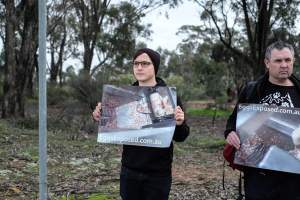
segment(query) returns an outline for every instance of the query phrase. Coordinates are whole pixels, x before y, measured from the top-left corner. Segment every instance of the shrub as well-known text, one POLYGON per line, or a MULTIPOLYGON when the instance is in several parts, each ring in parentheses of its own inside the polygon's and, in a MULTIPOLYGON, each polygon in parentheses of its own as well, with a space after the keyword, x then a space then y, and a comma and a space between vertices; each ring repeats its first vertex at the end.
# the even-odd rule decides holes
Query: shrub
POLYGON ((71 94, 71 88, 70 88, 67 86, 59 87, 61 86, 53 85, 49 85, 47 89, 47 101, 48 105, 56 105, 60 104, 65 101, 69 98, 70 98, 71 94))

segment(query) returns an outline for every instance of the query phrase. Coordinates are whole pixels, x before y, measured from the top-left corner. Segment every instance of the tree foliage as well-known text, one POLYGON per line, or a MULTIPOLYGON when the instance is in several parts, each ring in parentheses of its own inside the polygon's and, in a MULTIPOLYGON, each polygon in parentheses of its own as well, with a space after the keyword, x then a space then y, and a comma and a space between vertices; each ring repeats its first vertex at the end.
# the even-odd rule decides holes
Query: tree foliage
POLYGON ((204 23, 204 26, 196 27, 185 27, 194 32, 197 31, 199 35, 210 34, 214 41, 218 40, 251 70, 250 78, 256 77, 264 73, 264 52, 269 42, 274 36, 274 30, 284 27, 292 33, 295 29, 295 21, 299 13, 299 9, 298 8, 300 1, 282 1, 266 0, 250 1, 244 0, 240 1, 212 0, 208 1, 198 0, 194 0, 195 3, 200 6, 202 11, 201 18, 204 23))
MULTIPOLYGON (((147 37, 151 34, 147 27, 150 25, 142 25, 141 20, 145 14, 158 6, 167 4, 176 5, 177 1, 162 1, 160 0, 148 2, 142 1, 122 1, 112 5, 110 0, 54 0, 47 2, 48 12, 48 52, 50 60, 49 64, 50 82, 56 84, 58 78, 61 85, 65 79, 65 74, 63 70, 64 62, 69 58, 78 58, 82 63, 83 72, 91 77, 102 71, 104 66, 121 71, 123 66, 135 50, 137 37, 147 37)), ((0 38, 4 46, 4 62, 0 70, 4 72, 3 81, 2 117, 19 116, 23 117, 25 114, 25 97, 33 93, 33 86, 36 75, 37 63, 38 33, 38 18, 37 1, 29 0, 21 0, 17 1, 0 1, 0 38)))
MULTIPOLYGON (((299 60, 300 35, 296 34, 295 23, 299 13, 299 6, 300 0, 290 1, 259 0, 255 1, 203 0, 191 0, 198 6, 201 12, 199 26, 184 25, 177 34, 185 34, 186 38, 177 47, 174 51, 158 48, 161 55, 161 65, 158 75, 166 80, 169 85, 176 86, 180 95, 185 99, 214 98, 226 97, 226 91, 238 90, 243 83, 264 73, 264 66, 263 61, 265 49, 268 43, 276 39, 287 41, 295 46, 296 67, 299 66, 299 60)), ((137 48, 147 47, 147 43, 139 43, 137 39, 142 37, 147 39, 151 34, 151 24, 143 24, 142 19, 150 12, 162 6, 177 7, 183 2, 179 0, 163 0, 145 1, 141 0, 112 2, 111 0, 54 0, 47 2, 48 13, 47 18, 47 50, 49 60, 48 67, 51 94, 62 94, 66 98, 72 97, 89 106, 93 105, 100 98, 101 88, 104 83, 119 84, 131 84, 134 80, 132 73, 132 56, 137 48), (75 64, 65 63, 71 59, 75 64)), ((0 77, 2 117, 25 116, 26 97, 33 95, 34 88, 37 75, 38 22, 37 15, 37 1, 31 0, 19 0, 17 1, 0 1, 0 44, 4 47, 0 54, 0 77)), ((60 98, 53 98, 52 103, 60 98)))

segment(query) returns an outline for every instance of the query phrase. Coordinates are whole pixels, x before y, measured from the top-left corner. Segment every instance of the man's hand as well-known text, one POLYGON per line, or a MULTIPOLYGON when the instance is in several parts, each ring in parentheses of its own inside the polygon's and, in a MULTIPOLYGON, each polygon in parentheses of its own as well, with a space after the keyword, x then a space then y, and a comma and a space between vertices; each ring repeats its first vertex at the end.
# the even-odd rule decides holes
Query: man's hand
POLYGON ((184 113, 181 108, 182 107, 178 106, 175 108, 175 113, 174 113, 175 115, 176 125, 182 125, 184 121, 184 113))
POLYGON ((101 110, 101 102, 98 102, 98 104, 95 108, 95 109, 92 114, 93 119, 98 122, 99 120, 100 122, 101 110))
POLYGON ((231 131, 228 135, 226 139, 227 143, 233 146, 237 149, 241 148, 240 147, 240 141, 239 137, 235 131, 231 131))

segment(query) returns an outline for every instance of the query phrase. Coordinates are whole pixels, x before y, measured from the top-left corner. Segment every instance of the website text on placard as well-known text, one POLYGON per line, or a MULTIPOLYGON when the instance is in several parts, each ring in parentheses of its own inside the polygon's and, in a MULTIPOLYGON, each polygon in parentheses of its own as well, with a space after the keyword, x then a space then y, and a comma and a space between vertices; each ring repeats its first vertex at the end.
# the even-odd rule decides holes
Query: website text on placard
POLYGON ((105 143, 118 142, 121 144, 126 143, 134 143, 149 144, 158 145, 162 144, 162 141, 155 139, 148 139, 136 137, 130 137, 126 138, 122 137, 114 136, 101 135, 100 133, 100 140, 105 143))
POLYGON ((270 107, 263 105, 243 105, 239 104, 239 110, 246 111, 264 112, 271 112, 282 113, 287 114, 300 115, 300 110, 297 110, 289 108, 284 108, 275 106, 270 107))

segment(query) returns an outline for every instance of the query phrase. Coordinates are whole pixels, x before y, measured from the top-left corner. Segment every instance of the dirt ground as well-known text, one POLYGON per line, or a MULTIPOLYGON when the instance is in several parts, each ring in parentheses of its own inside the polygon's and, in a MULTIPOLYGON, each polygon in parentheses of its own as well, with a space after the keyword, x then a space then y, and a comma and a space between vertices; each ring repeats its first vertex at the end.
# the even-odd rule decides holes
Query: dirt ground
MULTIPOLYGON (((119 172, 122 146, 116 145, 100 144, 96 142, 96 134, 76 133, 71 133, 72 129, 67 129, 63 131, 57 130, 48 132, 48 190, 49 198, 61 200, 66 199, 120 199, 119 195, 119 172)), ((190 117, 188 122, 191 128, 191 133, 187 140, 182 143, 176 143, 174 147, 173 178, 170 200, 199 200, 236 199, 239 173, 225 166, 225 191, 222 187, 223 160, 222 155, 222 148, 224 143, 223 136, 226 119, 221 117, 217 118, 213 125, 211 117, 190 117)), ((28 200, 38 198, 38 135, 37 130, 24 127, 14 123, 2 120, 0 123, 0 142, 1 146, 0 155, 0 199, 15 200, 21 199, 28 200)))

